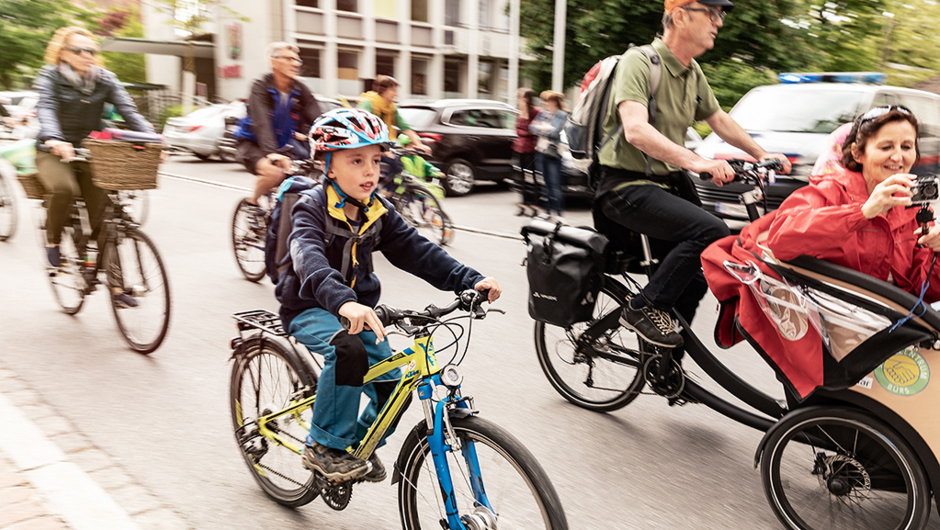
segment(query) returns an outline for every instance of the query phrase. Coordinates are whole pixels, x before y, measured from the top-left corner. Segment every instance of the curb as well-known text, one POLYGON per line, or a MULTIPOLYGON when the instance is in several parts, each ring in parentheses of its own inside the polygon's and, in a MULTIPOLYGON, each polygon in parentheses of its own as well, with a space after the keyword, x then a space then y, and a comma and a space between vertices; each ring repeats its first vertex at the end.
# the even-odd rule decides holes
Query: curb
POLYGON ((181 530, 193 528, 183 518, 133 479, 107 453, 96 446, 12 372, 0 362, 0 451, 0 529, 50 529, 95 530, 104 529, 153 530, 181 530))

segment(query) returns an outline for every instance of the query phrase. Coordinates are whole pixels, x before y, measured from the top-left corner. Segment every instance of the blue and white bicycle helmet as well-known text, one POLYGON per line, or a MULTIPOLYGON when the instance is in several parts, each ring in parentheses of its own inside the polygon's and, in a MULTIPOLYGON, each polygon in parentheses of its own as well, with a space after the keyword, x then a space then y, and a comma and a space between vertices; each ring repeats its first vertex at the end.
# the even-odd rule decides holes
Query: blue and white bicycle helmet
POLYGON ((387 150, 391 145, 387 126, 379 117, 362 109, 350 108, 337 108, 321 115, 312 125, 309 136, 314 150, 329 152, 344 149, 353 149, 369 145, 378 145, 387 150))

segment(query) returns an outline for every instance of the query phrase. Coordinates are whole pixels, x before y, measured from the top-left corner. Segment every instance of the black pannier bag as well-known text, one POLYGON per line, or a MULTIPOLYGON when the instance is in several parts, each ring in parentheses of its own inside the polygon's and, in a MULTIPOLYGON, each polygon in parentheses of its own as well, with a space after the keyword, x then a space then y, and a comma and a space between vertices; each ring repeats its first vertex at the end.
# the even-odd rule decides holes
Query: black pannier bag
POLYGON ((590 228, 569 226, 534 220, 526 224, 521 231, 527 246, 526 270, 529 287, 528 312, 533 319, 563 327, 592 318, 597 295, 603 282, 604 260, 608 242, 606 237, 590 228))

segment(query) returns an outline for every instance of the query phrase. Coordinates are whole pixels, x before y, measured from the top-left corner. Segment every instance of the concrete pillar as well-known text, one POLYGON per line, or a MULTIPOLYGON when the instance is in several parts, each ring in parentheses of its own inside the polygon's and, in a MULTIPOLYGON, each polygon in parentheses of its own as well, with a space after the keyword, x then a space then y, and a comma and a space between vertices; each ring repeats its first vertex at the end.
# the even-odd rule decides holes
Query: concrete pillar
POLYGON ((552 90, 560 93, 564 92, 563 80, 564 70, 565 48, 566 10, 567 4, 566 0, 555 0, 555 12, 553 50, 552 90))

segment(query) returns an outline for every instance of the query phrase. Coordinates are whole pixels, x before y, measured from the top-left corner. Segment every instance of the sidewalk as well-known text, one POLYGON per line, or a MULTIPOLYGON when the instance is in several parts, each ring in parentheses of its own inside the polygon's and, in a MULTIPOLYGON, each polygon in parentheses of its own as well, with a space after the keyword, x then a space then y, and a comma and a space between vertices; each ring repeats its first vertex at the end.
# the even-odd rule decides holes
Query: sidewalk
POLYGON ((126 473, 107 453, 96 447, 51 405, 42 400, 42 396, 30 388, 0 361, 0 530, 85 530, 118 529, 139 530, 183 530, 191 528, 180 516, 126 473))

